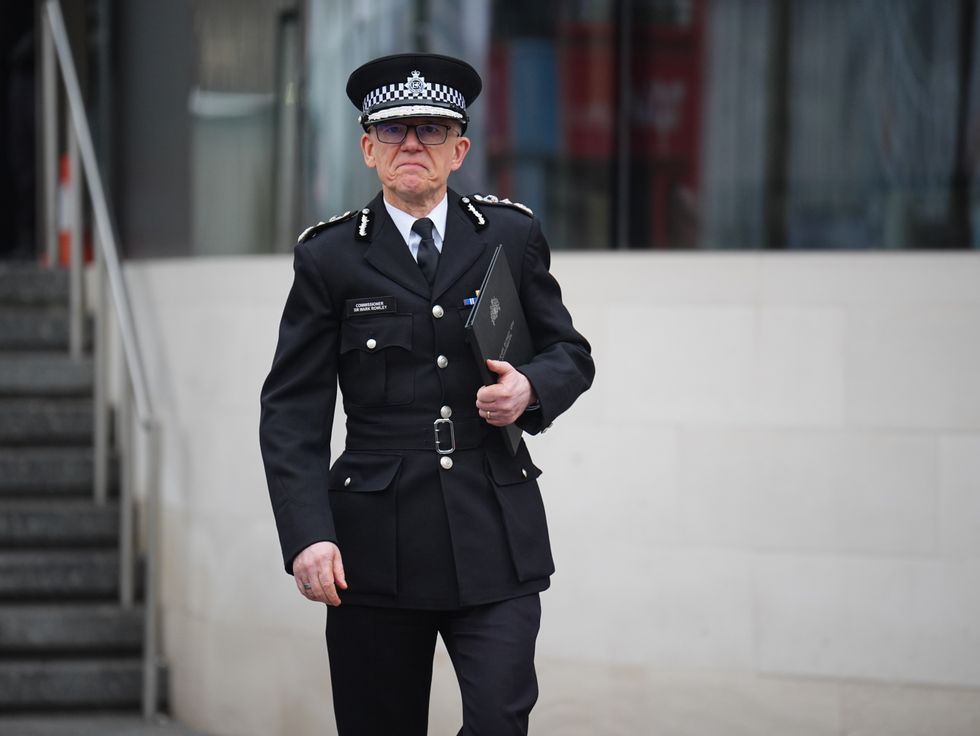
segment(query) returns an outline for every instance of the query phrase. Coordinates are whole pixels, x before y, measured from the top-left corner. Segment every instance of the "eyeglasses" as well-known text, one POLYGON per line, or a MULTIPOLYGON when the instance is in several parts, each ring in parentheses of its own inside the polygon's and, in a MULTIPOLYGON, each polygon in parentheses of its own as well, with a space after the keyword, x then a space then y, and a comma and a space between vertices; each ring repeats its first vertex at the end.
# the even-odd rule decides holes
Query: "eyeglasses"
POLYGON ((439 145, 445 142, 448 136, 449 126, 435 123, 422 123, 413 125, 404 123, 393 122, 389 123, 376 123, 374 126, 378 140, 383 143, 392 144, 400 144, 406 139, 408 130, 412 129, 420 143, 427 146, 439 145))

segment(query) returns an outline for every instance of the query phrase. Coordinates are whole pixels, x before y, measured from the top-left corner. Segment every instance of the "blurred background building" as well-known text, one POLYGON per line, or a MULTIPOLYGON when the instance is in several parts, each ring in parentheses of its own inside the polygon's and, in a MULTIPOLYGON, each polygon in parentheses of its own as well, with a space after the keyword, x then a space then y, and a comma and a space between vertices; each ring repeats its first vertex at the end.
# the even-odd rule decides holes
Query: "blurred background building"
MULTIPOLYGON (((543 221, 570 309, 596 350, 597 384, 545 439, 528 440, 543 476, 559 571, 547 596, 540 648, 542 698, 533 720, 537 734, 977 736, 980 732, 980 214, 980 14, 975 0, 172 0, 62 0, 103 177, 114 214, 151 388, 163 425, 162 631, 172 713, 206 733, 271 735, 332 732, 321 611, 300 600, 282 571, 257 446, 258 390, 271 361, 296 235, 308 224, 362 205, 379 187, 356 147, 360 129, 344 91, 348 72, 372 57, 407 49, 466 57, 484 78, 484 93, 471 109, 473 150, 450 186, 524 201, 543 221), (596 510, 585 490, 599 486, 622 501, 596 510)), ((0 246, 10 258, 36 260, 41 252, 35 141, 39 4, 25 0, 0 4, 0 246)), ((448 660, 439 652, 431 733, 455 733, 459 706, 448 660)), ((343 415, 335 421, 334 453, 343 448, 343 415)))
MULTIPOLYGON (((973 0, 858 0, 548 0, 532 3, 426 0, 275 0, 179 0, 174 2, 78 0, 66 3, 90 115, 128 256, 260 253, 288 249, 294 231, 308 221, 356 206, 371 195, 374 184, 364 176, 354 140, 359 130, 343 93, 349 66, 394 49, 434 50, 469 58, 485 78, 485 94, 473 108, 476 149, 455 187, 513 193, 546 218, 556 248, 583 250, 640 249, 960 249, 977 247, 975 175, 980 30, 973 0)), ((31 59, 31 2, 5 3, 3 78, 8 104, 5 119, 4 192, 28 173, 31 59)), ((4 222, 14 218, 11 196, 5 196, 4 222)))

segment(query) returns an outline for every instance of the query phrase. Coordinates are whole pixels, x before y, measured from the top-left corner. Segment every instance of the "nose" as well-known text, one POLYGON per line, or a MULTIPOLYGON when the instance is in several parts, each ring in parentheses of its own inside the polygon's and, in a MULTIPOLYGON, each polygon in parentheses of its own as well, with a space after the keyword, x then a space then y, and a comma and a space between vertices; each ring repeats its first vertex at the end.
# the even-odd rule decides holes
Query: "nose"
POLYGON ((413 127, 408 127, 405 138, 401 144, 403 149, 416 150, 424 147, 419 140, 416 133, 416 129, 413 127))

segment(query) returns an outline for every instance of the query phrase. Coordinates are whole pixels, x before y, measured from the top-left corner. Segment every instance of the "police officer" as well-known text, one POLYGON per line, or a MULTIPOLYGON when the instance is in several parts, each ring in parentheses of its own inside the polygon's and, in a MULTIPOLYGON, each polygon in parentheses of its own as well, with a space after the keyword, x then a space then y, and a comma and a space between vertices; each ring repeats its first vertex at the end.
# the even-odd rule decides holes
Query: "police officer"
POLYGON ((273 365, 262 390, 260 442, 286 569, 305 598, 328 604, 327 639, 335 714, 341 736, 423 736, 426 732, 434 644, 441 634, 457 673, 463 701, 463 734, 525 734, 537 691, 533 660, 540 617, 539 595, 554 570, 536 468, 523 441, 513 456, 496 428, 515 423, 531 435, 544 430, 590 386, 594 372, 589 343, 575 330, 549 266, 550 253, 539 223, 527 207, 488 195, 460 195, 447 188, 449 175, 462 165, 470 149, 467 109, 482 90, 480 75, 464 61, 433 54, 401 54, 373 60, 351 73, 346 93, 360 112, 361 149, 366 166, 376 171, 383 190, 365 206, 307 229, 294 250, 294 282, 285 303, 273 365), (527 364, 488 361, 497 383, 485 387, 464 332, 465 320, 497 244, 503 244, 537 353, 527 364), (329 466, 330 438, 338 382, 347 419, 345 451, 329 466))

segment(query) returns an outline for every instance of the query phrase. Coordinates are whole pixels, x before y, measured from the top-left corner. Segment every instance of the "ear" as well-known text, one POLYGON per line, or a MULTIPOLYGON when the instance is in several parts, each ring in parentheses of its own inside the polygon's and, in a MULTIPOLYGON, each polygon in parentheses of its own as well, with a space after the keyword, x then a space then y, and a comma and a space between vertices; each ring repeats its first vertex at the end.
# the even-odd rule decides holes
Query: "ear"
POLYGON ((366 131, 362 136, 360 141, 362 153, 365 164, 368 168, 376 168, 376 163, 374 153, 375 142, 366 131))
POLYGON ((455 171, 460 168, 468 152, 471 144, 470 139, 464 136, 458 136, 454 143, 453 158, 451 162, 451 170, 455 171))

